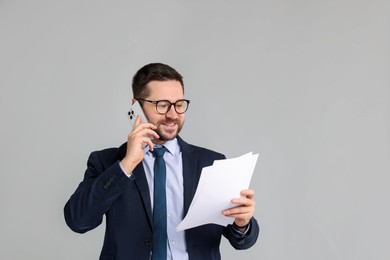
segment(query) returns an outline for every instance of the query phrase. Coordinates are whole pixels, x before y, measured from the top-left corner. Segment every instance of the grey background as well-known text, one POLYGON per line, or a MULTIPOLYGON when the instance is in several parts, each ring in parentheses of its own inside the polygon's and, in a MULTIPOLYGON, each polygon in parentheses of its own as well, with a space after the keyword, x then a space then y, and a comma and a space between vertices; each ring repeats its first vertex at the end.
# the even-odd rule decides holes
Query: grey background
POLYGON ((256 190, 256 216, 261 224, 262 233, 257 245, 247 251, 236 252, 224 240, 221 247, 223 259, 309 260, 350 259, 389 259, 390 210, 389 206, 390 140, 390 103, 389 52, 390 40, 389 1, 372 0, 270 1, 46 1, 20 1, 0 0, 0 110, 1 118, 0 233, 0 259, 97 259, 102 245, 104 225, 84 235, 73 233, 65 224, 62 211, 64 204, 82 179, 89 153, 94 150, 120 145, 126 138, 129 128, 126 114, 131 98, 130 81, 136 70, 146 63, 158 61, 170 64, 184 75, 187 97, 192 101, 182 135, 187 141, 223 152, 230 158, 251 151, 261 154, 250 186, 256 190))

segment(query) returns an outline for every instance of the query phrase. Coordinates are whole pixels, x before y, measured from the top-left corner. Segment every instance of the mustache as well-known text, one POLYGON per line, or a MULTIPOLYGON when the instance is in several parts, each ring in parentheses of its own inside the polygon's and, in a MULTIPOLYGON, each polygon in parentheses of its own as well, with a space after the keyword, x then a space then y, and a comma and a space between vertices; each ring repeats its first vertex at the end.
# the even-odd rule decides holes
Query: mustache
POLYGON ((168 124, 172 123, 176 124, 180 124, 180 120, 162 120, 158 122, 158 125, 165 124, 163 123, 168 124))

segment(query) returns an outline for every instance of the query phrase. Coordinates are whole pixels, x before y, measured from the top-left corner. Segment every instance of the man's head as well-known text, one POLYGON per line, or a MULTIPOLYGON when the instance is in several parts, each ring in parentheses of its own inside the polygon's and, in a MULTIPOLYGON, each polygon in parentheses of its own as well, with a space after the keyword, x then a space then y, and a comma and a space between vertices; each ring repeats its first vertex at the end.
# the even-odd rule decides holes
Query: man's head
POLYGON ((151 63, 146 65, 137 71, 133 78, 132 84, 133 96, 136 100, 140 99, 144 99, 148 97, 150 90, 147 86, 148 83, 152 81, 178 81, 181 85, 184 94, 184 89, 183 78, 175 69, 165 64, 159 63, 151 63))
POLYGON ((184 113, 188 105, 188 101, 184 101, 184 90, 182 76, 174 69, 167 65, 159 63, 152 63, 143 67, 135 74, 132 84, 134 99, 139 101, 149 122, 157 126, 156 132, 160 135, 160 140, 154 140, 155 143, 165 143, 166 141, 174 139, 179 133, 183 126, 185 117, 184 113), (175 104, 173 107, 170 103, 175 104))

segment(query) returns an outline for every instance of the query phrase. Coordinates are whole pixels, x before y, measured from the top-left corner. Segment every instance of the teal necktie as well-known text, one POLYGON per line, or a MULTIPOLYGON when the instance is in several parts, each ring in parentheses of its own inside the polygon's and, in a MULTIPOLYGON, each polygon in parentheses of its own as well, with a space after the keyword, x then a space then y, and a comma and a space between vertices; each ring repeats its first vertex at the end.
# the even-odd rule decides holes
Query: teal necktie
POLYGON ((155 155, 154 170, 154 195, 153 218, 153 230, 152 253, 152 260, 167 260, 167 221, 166 198, 166 167, 165 162, 163 156, 167 150, 164 146, 160 148, 154 148, 153 154, 155 155))

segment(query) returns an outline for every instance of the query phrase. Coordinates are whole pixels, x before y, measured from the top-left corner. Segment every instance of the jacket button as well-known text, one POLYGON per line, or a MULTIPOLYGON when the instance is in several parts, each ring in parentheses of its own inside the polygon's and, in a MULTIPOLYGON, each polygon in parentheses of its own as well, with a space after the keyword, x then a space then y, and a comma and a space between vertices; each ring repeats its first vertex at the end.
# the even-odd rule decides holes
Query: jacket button
POLYGON ((151 240, 145 240, 144 243, 146 246, 151 246, 152 244, 151 240))

